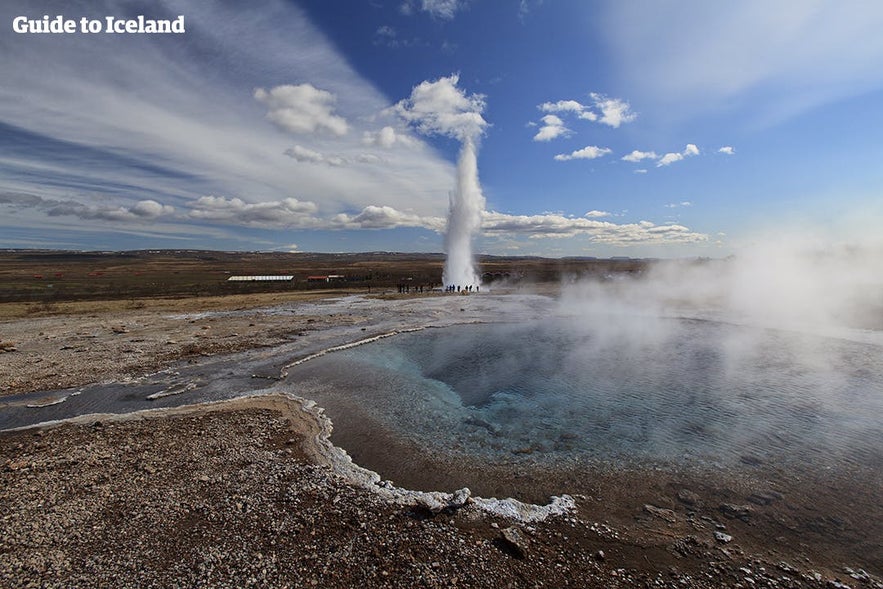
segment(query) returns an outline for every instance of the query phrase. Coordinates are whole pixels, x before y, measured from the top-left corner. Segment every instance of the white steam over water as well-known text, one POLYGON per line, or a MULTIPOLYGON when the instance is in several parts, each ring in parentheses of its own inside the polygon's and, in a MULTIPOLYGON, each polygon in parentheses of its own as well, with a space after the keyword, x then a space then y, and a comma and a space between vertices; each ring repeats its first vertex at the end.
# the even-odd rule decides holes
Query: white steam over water
POLYGON ((878 247, 822 247, 795 240, 747 250, 728 260, 657 262, 636 275, 616 274, 578 280, 565 288, 560 298, 519 323, 502 322, 489 308, 501 302, 493 295, 481 299, 488 308, 488 323, 429 330, 398 337, 309 363, 299 375, 300 383, 321 382, 321 389, 304 393, 335 413, 336 395, 347 399, 357 390, 365 415, 434 452, 460 451, 493 462, 520 460, 569 467, 598 460, 718 465, 753 468, 760 464, 808 467, 883 465, 883 251, 878 247))
POLYGON ((479 184, 477 162, 477 148, 473 138, 466 138, 463 143, 458 162, 458 183, 456 191, 451 194, 447 230, 445 238, 445 250, 447 254, 443 276, 444 285, 480 285, 480 278, 476 272, 472 247, 473 236, 477 234, 481 225, 481 217, 486 203, 479 184))

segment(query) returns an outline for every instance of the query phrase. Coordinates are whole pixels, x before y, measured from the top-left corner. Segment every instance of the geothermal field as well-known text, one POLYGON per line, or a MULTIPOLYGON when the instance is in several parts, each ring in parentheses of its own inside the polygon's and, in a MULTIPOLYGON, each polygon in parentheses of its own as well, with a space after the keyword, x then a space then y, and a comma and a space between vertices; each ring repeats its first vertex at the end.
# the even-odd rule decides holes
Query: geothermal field
POLYGON ((552 283, 513 280, 492 283, 471 294, 387 287, 267 292, 206 298, 7 304, 2 336, 5 397, 0 398, 4 535, 0 572, 12 587, 24 578, 74 586, 96 578, 148 579, 147 585, 254 578, 273 585, 296 579, 294 585, 347 586, 358 581, 390 587, 417 574, 429 586, 489 586, 499 574, 514 586, 723 586, 753 581, 758 586, 879 586, 883 513, 879 499, 883 461, 883 367, 880 300, 868 294, 873 277, 853 251, 851 257, 788 261, 795 274, 774 283, 755 259, 641 264, 637 271, 598 271, 601 261, 584 261, 582 270, 552 283))

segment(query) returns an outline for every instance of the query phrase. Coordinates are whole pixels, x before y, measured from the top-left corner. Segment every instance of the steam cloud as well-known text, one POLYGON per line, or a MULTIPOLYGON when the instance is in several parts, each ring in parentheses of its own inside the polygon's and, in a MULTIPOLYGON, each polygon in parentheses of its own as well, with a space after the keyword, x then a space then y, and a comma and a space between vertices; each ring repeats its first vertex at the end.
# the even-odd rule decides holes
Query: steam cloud
POLYGON ((458 176, 456 190, 451 193, 445 245, 447 255, 443 275, 444 285, 479 285, 480 279, 475 268, 472 246, 472 238, 481 228, 481 218, 485 203, 478 177, 477 154, 478 141, 487 125, 481 114, 485 106, 484 96, 475 94, 468 96, 456 86, 460 78, 455 74, 432 82, 425 81, 413 88, 410 98, 400 101, 394 108, 401 117, 413 125, 421 133, 448 136, 461 141, 461 149, 458 161, 458 176))

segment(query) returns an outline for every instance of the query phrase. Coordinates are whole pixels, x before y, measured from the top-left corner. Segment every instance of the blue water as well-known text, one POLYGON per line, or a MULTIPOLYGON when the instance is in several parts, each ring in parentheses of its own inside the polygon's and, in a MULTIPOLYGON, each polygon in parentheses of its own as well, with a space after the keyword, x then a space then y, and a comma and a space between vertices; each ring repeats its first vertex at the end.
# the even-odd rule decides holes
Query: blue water
POLYGON ((530 323, 468 325, 402 335, 314 360, 293 371, 290 381, 299 393, 319 401, 337 422, 333 407, 358 405, 360 414, 431 450, 460 452, 497 461, 525 458, 555 462, 594 460, 736 464, 785 463, 811 465, 829 461, 840 465, 880 460, 883 455, 883 355, 878 345, 779 330, 756 329, 706 321, 633 317, 598 316, 591 318, 559 318, 530 323))

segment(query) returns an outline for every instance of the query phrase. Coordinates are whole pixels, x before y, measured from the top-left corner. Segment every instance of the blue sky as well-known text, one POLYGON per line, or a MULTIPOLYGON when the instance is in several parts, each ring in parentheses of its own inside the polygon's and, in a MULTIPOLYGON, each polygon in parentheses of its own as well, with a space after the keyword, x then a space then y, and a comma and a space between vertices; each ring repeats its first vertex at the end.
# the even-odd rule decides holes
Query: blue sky
POLYGON ((455 103, 484 122, 477 162, 486 208, 475 250, 492 254, 622 256, 724 256, 769 235, 812 234, 837 243, 874 239, 883 214, 883 4, 853 1, 768 2, 483 0, 257 1, 142 2, 103 0, 44 2, 13 0, 2 5, 0 44, 0 247, 53 247, 79 249, 184 248, 299 251, 442 251, 449 194, 456 185, 457 138, 423 124, 455 103), (186 18, 184 35, 37 35, 12 32, 13 18, 44 16, 186 18), (447 90, 422 104, 417 118, 415 87, 442 83, 447 90))

